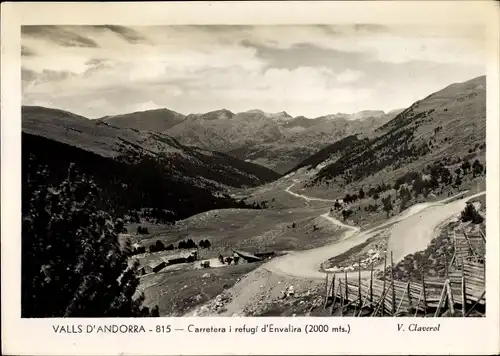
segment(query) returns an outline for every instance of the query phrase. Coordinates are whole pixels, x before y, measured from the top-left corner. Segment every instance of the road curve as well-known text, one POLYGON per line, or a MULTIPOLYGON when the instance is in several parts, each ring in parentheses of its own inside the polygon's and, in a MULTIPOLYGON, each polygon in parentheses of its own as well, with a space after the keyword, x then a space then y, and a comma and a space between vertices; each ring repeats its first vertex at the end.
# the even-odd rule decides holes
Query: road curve
MULTIPOLYGON (((458 195, 437 202, 417 204, 407 209, 401 213, 376 227, 365 231, 360 231, 359 227, 346 225, 330 216, 328 212, 320 216, 337 225, 346 229, 341 239, 333 244, 309 250, 294 252, 275 259, 266 264, 265 268, 273 272, 284 275, 314 279, 324 279, 325 273, 319 270, 323 262, 348 250, 362 243, 375 234, 381 228, 392 225, 388 242, 388 251, 393 251, 395 264, 406 255, 425 249, 428 244, 435 236, 434 231, 438 225, 459 213, 463 208, 467 200, 484 195, 485 190, 474 195, 450 202, 449 201, 468 192, 463 192, 458 195)), ((302 198, 308 202, 312 198, 289 191, 293 184, 285 190, 291 194, 302 198)), ((357 277, 359 272, 351 272, 348 277, 357 277)), ((362 271, 362 277, 366 277, 369 271, 362 271)), ((384 266, 376 266, 379 268, 384 266)))
MULTIPOLYGON (((344 233, 340 240, 330 245, 304 251, 293 251, 286 255, 274 259, 259 268, 287 277, 296 277, 314 280, 323 280, 326 274, 320 271, 321 263, 354 247, 364 242, 370 237, 377 233, 381 228, 390 227, 390 235, 387 248, 393 250, 395 263, 408 254, 424 249, 434 236, 434 230, 436 226, 459 213, 463 208, 467 200, 483 195, 485 191, 454 201, 448 202, 460 196, 466 195, 466 191, 455 196, 433 203, 416 204, 381 224, 368 230, 362 231, 359 227, 347 225, 329 215, 329 210, 319 216, 345 229, 344 233)), ((227 311, 223 314, 215 314, 213 315, 243 316, 242 305, 250 303, 252 298, 259 293, 265 281, 257 279, 256 281, 241 281, 236 293, 236 298, 226 305, 227 311)), ((210 315, 210 311, 201 311, 203 307, 198 307, 183 316, 189 316, 210 315)), ((323 199, 307 197, 290 191, 294 184, 285 189, 290 194, 303 199, 307 202, 311 200, 328 201, 323 199)), ((369 278, 370 271, 361 271, 361 278, 369 278)), ((347 274, 348 278, 358 278, 358 271, 347 274)), ((384 266, 376 266, 377 269, 384 266)))
POLYGON ((307 202, 314 201, 329 202, 333 202, 336 200, 318 198, 314 197, 310 197, 300 194, 294 192, 290 190, 297 182, 296 180, 295 182, 286 188, 285 191, 293 196, 300 198, 306 201, 307 202))

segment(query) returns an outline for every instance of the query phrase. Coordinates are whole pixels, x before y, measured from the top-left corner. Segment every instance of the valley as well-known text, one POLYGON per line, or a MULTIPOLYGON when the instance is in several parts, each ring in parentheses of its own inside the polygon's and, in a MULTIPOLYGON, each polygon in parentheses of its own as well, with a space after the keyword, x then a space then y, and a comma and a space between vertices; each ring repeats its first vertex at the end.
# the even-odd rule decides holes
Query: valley
POLYGON ((386 113, 382 111, 364 111, 352 114, 340 113, 313 118, 307 118, 303 116, 293 117, 286 112, 268 113, 258 110, 235 113, 225 109, 202 114, 183 115, 166 109, 131 113, 131 114, 101 118, 100 121, 119 127, 131 128, 143 131, 152 131, 163 132, 173 137, 183 144, 226 153, 236 158, 261 165, 282 174, 288 171, 323 147, 347 136, 356 134, 365 135, 388 122, 403 110, 396 110, 386 113))
MULTIPOLYGON (((325 274, 345 274, 345 282, 380 275, 388 258, 406 273, 404 262, 433 245, 451 221, 466 231, 475 231, 485 220, 485 203, 474 206, 471 220, 463 217, 468 202, 485 199, 485 76, 470 81, 452 85, 417 102, 408 108, 387 114, 382 111, 369 111, 350 115, 340 114, 315 119, 293 118, 285 112, 269 114, 256 110, 235 114, 227 110, 185 116, 166 109, 92 120, 64 111, 32 106, 23 109, 23 210, 32 214, 24 218, 32 232, 41 227, 33 222, 45 217, 35 212, 33 196, 40 200, 40 188, 51 198, 78 195, 85 217, 73 213, 70 205, 60 211, 57 205, 48 203, 47 214, 81 235, 81 221, 93 221, 95 212, 106 214, 96 225, 114 230, 118 249, 136 283, 134 297, 142 306, 160 316, 198 316, 323 315, 325 274), (77 186, 88 182, 96 187, 92 207, 77 186), (57 217, 65 213, 70 223, 57 217)), ((445 253, 441 247, 424 255, 434 263, 445 253)))

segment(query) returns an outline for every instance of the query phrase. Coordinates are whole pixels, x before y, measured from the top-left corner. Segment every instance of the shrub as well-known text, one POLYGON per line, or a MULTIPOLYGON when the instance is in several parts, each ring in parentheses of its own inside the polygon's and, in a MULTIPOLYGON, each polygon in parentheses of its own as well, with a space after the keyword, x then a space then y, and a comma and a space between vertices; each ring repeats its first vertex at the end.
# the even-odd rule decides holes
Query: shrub
POLYGON ((400 209, 401 211, 405 209, 406 209, 407 206, 409 201, 411 200, 411 192, 409 188, 405 185, 401 185, 399 191, 399 195, 401 200, 400 205, 400 209))
POLYGON ((201 240, 198 245, 199 245, 200 248, 209 248, 211 245, 209 241, 210 240, 201 240))
POLYGON ((461 167, 464 172, 464 173, 468 173, 469 169, 470 171, 471 166, 470 162, 467 160, 466 160, 462 163, 461 167))
POLYGON ((472 203, 468 202, 467 201, 466 206, 462 212, 461 213, 461 218, 462 222, 466 222, 470 221, 474 224, 479 224, 483 222, 484 220, 480 214, 477 211, 472 203))
POLYGON ((473 172, 473 176, 475 177, 483 172, 484 168, 484 166, 476 159, 473 164, 472 166, 473 172))
POLYGON ((165 247, 163 243, 159 240, 157 240, 155 244, 156 251, 161 251, 165 250, 165 247))
POLYGON ((353 214, 353 211, 352 210, 348 210, 344 209, 342 212, 343 219, 344 221, 348 218, 353 214))
POLYGON ((383 198, 382 197, 382 202, 384 211, 386 211, 388 217, 393 208, 392 202, 391 195, 389 195, 383 198))

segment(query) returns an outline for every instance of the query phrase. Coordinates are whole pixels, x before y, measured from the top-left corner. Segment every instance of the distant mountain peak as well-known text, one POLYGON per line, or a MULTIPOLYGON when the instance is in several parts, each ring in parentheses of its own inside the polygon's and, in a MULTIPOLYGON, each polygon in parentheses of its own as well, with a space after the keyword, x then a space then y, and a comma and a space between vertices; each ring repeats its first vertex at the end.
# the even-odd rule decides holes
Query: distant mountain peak
POLYGON ((360 120, 371 117, 380 117, 386 114, 384 111, 380 110, 363 110, 361 111, 360 111, 350 115, 350 119, 355 120, 360 120))
POLYGON ((250 113, 261 114, 265 114, 265 112, 259 109, 253 109, 245 111, 245 113, 250 113))
POLYGON ((151 131, 162 132, 176 125, 184 120, 185 116, 182 114, 166 108, 161 108, 157 109, 153 109, 134 112, 126 114, 107 116, 102 117, 96 120, 118 127, 125 128, 131 128, 143 131, 151 131))
POLYGON ((387 112, 387 114, 398 114, 405 110, 405 108, 397 108, 399 109, 394 109, 387 112))
POLYGON ((291 117, 293 116, 289 115, 286 111, 282 111, 275 114, 284 116, 292 118, 291 117))
POLYGON ((206 113, 200 115, 200 118, 207 120, 227 119, 231 119, 235 114, 232 112, 226 109, 219 109, 221 110, 217 110, 206 113))

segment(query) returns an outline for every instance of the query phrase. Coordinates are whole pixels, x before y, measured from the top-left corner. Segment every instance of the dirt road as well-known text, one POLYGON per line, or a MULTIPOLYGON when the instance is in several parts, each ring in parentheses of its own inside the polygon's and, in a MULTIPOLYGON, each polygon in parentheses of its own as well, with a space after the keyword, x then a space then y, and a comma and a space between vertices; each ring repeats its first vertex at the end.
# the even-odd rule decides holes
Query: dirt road
POLYGON ((290 194, 296 197, 303 199, 307 202, 313 201, 328 202, 333 202, 336 200, 318 198, 314 197, 310 197, 300 194, 294 192, 290 190, 298 181, 295 181, 295 182, 286 188, 285 191, 290 194))
MULTIPOLYGON (((343 253, 364 242, 376 233, 380 228, 391 226, 387 250, 393 252, 394 263, 396 263, 407 255, 425 249, 429 243, 435 236, 434 229, 444 221, 458 214, 464 208, 466 200, 483 195, 484 191, 471 196, 450 202, 449 201, 465 194, 465 191, 457 195, 437 202, 417 204, 411 207, 376 227, 362 232, 358 227, 346 225, 326 213, 321 216, 346 229, 341 240, 334 244, 309 250, 291 253, 276 259, 265 265, 265 268, 273 272, 290 276, 307 278, 324 279, 324 272, 319 271, 321 264, 328 259, 343 253)), ((358 272, 353 272, 351 276, 358 278, 358 272)), ((309 198, 296 193, 292 193, 305 198, 309 198)), ((379 268, 384 266, 376 266, 379 268)))
MULTIPOLYGON (((328 211, 320 216, 345 229, 342 238, 334 244, 303 251, 296 251, 274 259, 249 274, 233 287, 229 292, 233 296, 233 300, 226 306, 226 312, 221 315, 242 315, 245 307, 257 301, 271 297, 281 290, 283 285, 292 281, 297 288, 308 289, 315 283, 321 283, 325 277, 325 273, 320 271, 321 264, 328 259, 343 253, 364 242, 384 227, 390 227, 390 236, 388 242, 388 251, 393 251, 394 264, 408 254, 423 250, 434 237, 436 227, 445 221, 457 215, 463 208, 466 201, 485 194, 485 191, 453 201, 452 200, 467 193, 463 192, 458 195, 437 202, 417 204, 409 208, 376 227, 362 232, 359 227, 347 225, 330 216, 328 211)), ((327 201, 323 199, 309 197, 290 191, 295 183, 286 188, 286 192, 297 197, 304 199, 307 203, 313 200, 327 201)), ((348 277, 358 278, 358 272, 351 272, 348 277)), ((362 271, 362 278, 369 277, 369 271, 362 271)), ((196 310, 187 315, 204 315, 196 310)), ((383 268, 383 264, 375 268, 383 268)))

